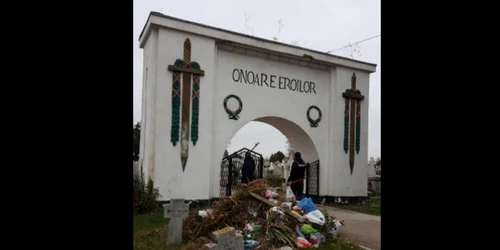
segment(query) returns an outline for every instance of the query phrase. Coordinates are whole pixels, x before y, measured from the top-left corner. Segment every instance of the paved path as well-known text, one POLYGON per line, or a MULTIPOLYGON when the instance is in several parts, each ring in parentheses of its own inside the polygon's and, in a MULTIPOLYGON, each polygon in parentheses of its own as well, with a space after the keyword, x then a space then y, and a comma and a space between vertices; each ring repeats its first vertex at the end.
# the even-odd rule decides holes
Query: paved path
POLYGON ((338 208, 316 205, 319 209, 326 209, 329 214, 335 217, 340 220, 344 220, 345 227, 341 227, 339 234, 340 237, 361 246, 372 249, 377 250, 381 249, 380 237, 381 238, 381 216, 374 216, 347 210, 339 209, 338 208))

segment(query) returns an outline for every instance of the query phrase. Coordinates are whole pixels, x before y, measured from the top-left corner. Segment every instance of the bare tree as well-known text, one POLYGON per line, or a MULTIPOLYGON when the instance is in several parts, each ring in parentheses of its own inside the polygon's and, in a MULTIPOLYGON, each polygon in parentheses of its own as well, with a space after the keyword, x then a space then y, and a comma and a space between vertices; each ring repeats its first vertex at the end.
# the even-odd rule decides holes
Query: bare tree
POLYGON ((381 175, 381 159, 382 158, 378 157, 376 163, 374 165, 375 170, 376 168, 376 173, 377 175, 381 175))

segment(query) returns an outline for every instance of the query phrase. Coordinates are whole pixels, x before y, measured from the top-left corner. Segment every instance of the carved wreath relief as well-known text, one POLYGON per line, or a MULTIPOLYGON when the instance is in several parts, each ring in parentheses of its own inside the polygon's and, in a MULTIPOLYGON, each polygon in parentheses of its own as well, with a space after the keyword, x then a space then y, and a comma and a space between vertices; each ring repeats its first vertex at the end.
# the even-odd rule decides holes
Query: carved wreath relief
POLYGON ((311 127, 318 127, 318 125, 322 118, 322 113, 318 106, 313 105, 309 107, 306 114, 311 127), (312 109, 313 109, 317 110, 318 114, 318 118, 316 119, 312 119, 310 115, 310 113, 312 109))
POLYGON ((243 106, 242 100, 236 95, 232 94, 230 94, 224 99, 223 104, 224 109, 228 115, 230 120, 231 119, 234 120, 238 120, 239 118, 238 114, 239 115, 241 113, 243 106), (235 110, 230 110, 227 106, 228 101, 232 98, 234 98, 238 101, 239 107, 235 110))

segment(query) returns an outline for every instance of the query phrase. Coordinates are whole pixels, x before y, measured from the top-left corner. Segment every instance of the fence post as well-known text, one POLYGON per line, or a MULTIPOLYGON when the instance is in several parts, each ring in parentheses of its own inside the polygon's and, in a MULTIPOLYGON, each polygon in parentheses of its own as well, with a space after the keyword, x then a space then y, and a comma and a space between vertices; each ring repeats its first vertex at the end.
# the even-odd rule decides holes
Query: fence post
POLYGON ((260 156, 259 161, 259 178, 262 179, 263 177, 263 167, 264 163, 263 160, 263 156, 260 156))
POLYGON ((232 190, 232 176, 233 178, 232 171, 232 156, 229 156, 228 159, 228 182, 226 186, 226 196, 231 196, 232 190))
POLYGON ((317 168, 317 183, 316 181, 317 185, 317 192, 316 196, 317 194, 317 199, 319 199, 320 195, 320 162, 318 159, 317 168))
POLYGON ((310 170, 311 166, 309 164, 306 170, 306 177, 307 177, 305 181, 306 187, 306 196, 309 196, 310 198, 309 191, 309 186, 310 170))

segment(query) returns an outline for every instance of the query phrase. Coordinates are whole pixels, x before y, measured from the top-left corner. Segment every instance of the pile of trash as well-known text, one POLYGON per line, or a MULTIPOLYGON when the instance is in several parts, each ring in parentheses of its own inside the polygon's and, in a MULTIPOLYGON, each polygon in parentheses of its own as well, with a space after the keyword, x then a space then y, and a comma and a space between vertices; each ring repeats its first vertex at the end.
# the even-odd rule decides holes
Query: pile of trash
POLYGON ((269 187, 264 179, 259 179, 244 185, 240 185, 232 196, 223 198, 206 209, 191 214, 183 220, 183 242, 191 242, 185 249, 204 249, 204 244, 210 242, 210 233, 226 227, 232 227, 244 236, 245 249, 283 249, 317 247, 329 237, 335 237, 343 222, 317 209, 309 197, 298 201, 288 187, 285 195, 280 195, 277 188, 269 187))

